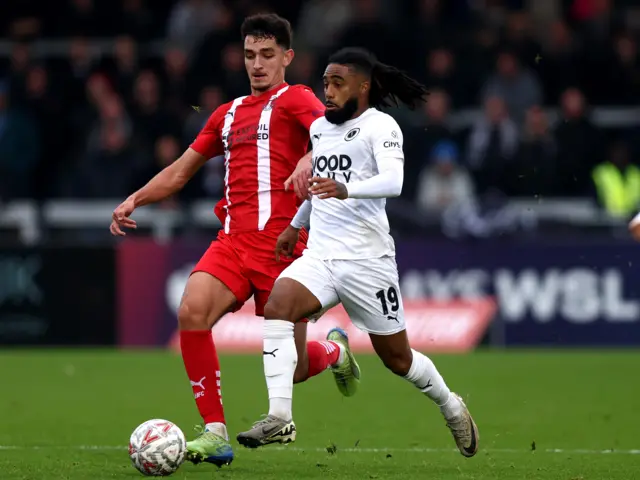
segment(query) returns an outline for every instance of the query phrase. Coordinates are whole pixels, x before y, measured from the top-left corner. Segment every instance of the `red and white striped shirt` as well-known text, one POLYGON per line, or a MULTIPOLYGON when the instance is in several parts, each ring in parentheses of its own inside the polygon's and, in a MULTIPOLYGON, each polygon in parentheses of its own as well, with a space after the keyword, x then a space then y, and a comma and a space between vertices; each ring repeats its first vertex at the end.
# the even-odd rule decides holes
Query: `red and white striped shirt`
POLYGON ((284 191, 284 183, 294 170, 298 161, 307 151, 309 140, 309 129, 314 120, 324 115, 325 106, 307 86, 283 84, 261 95, 240 97, 219 107, 211 116, 191 146, 193 150, 208 158, 225 155, 225 196, 214 209, 223 224, 225 233, 232 233, 270 229, 285 229, 295 215, 299 203, 293 191, 284 191))

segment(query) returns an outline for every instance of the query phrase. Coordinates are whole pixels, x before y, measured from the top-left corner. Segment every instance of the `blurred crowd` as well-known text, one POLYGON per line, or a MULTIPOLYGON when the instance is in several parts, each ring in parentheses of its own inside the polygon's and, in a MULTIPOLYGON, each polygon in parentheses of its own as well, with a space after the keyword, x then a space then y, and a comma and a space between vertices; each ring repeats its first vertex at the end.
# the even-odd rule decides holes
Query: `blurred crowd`
MULTIPOLYGON (((590 0, 409 0, 290 0, 286 1, 152 0, 25 0, 3 3, 0 26, 8 50, 0 65, 0 198, 122 198, 180 155, 217 105, 248 92, 239 25, 246 14, 275 10, 293 22, 296 57, 286 76, 289 83, 308 83, 322 99, 321 76, 327 54, 337 46, 358 45, 372 49, 382 61, 401 67, 423 81, 432 92, 422 112, 398 112, 398 119, 405 129, 406 179, 403 196, 426 211, 437 212, 453 204, 496 192, 505 196, 593 196, 602 200, 597 167, 612 166, 626 182, 640 151, 638 124, 607 131, 594 124, 590 115, 592 106, 634 107, 640 91, 640 56, 638 50, 640 15, 634 1, 590 0), (481 112, 471 124, 462 126, 451 120, 454 113, 471 108, 481 112), (559 109, 558 119, 549 118, 547 107, 559 109)), ((220 195, 223 175, 221 162, 211 161, 181 195, 181 200, 220 195)))

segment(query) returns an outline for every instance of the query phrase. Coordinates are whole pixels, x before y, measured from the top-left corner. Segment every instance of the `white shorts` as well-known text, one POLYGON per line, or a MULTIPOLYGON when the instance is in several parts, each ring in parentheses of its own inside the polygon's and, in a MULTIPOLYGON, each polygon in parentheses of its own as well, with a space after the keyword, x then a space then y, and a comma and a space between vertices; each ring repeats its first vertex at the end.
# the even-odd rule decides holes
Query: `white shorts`
POLYGON ((322 306, 322 311, 311 317, 312 322, 325 311, 341 303, 355 326, 364 332, 381 335, 389 335, 397 333, 405 329, 404 309, 400 293, 398 272, 395 257, 385 257, 362 260, 320 260, 304 255, 297 259, 280 274, 279 278, 290 278, 302 284, 318 299, 322 306))

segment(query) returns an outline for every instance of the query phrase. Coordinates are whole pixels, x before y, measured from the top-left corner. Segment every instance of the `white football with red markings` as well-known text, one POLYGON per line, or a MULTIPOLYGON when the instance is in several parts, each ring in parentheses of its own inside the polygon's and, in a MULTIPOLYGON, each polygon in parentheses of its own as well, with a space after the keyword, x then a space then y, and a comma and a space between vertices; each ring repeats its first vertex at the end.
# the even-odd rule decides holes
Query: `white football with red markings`
POLYGON ((186 439, 180 428, 171 422, 163 419, 153 419, 145 422, 137 427, 131 435, 129 445, 129 455, 134 466, 145 476, 168 476, 175 472, 184 461, 186 452, 186 439))

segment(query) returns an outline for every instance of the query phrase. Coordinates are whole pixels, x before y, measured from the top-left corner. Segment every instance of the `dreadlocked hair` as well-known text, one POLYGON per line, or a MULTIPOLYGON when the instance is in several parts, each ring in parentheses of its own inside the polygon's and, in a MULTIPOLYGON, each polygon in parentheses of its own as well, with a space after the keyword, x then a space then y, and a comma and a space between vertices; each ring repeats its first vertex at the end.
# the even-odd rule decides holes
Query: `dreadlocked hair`
POLYGON ((333 54, 329 59, 329 63, 348 65, 371 78, 371 86, 369 94, 369 104, 376 108, 397 106, 401 103, 414 110, 419 104, 426 101, 429 92, 425 86, 397 68, 378 61, 374 54, 362 48, 344 48, 333 54))

